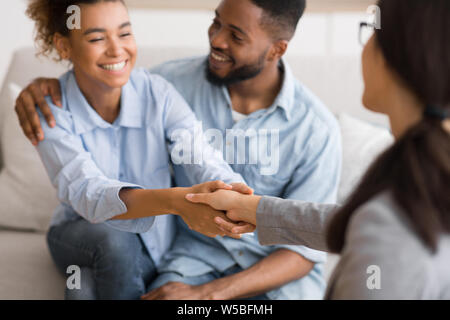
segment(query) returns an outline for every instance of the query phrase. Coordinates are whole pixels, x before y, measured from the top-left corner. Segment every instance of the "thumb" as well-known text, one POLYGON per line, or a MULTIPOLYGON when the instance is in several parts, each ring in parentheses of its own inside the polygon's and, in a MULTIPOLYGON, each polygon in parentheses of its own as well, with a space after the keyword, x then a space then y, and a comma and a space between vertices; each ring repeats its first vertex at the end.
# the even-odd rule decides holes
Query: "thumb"
POLYGON ((230 190, 232 190, 233 186, 225 183, 225 182, 218 180, 219 181, 214 181, 209 184, 209 192, 213 192, 221 189, 230 190))
POLYGON ((209 204, 209 198, 210 194, 206 193, 202 193, 204 194, 187 194, 185 197, 187 200, 193 203, 198 203, 209 204))
POLYGON ((246 194, 253 195, 254 191, 254 190, 245 184, 243 183, 233 183, 230 185, 234 188, 232 190, 236 192, 238 192, 242 194, 246 194))

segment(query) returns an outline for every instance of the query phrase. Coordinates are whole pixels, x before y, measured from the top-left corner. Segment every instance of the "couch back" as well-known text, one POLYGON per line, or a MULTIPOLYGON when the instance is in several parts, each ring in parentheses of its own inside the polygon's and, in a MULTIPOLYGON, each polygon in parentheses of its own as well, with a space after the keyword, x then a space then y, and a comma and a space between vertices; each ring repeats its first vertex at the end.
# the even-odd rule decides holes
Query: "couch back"
MULTIPOLYGON (((363 85, 361 77, 359 56, 303 56, 287 55, 286 59, 297 78, 308 87, 336 114, 344 112, 366 121, 385 126, 388 124, 386 117, 378 115, 364 109, 361 104, 361 97, 363 89, 363 85)), ((11 108, 8 87, 11 82, 23 87, 37 77, 59 77, 68 68, 61 63, 56 63, 46 58, 36 58, 35 49, 30 47, 19 50, 15 52, 0 93, 0 134, 3 127, 3 120, 2 113, 5 108, 11 108)), ((192 48, 168 48, 140 47, 139 52, 137 66, 142 67, 151 67, 166 61, 179 58, 206 54, 205 50, 192 48)), ((0 169, 2 165, 1 148, 0 144, 0 169)))

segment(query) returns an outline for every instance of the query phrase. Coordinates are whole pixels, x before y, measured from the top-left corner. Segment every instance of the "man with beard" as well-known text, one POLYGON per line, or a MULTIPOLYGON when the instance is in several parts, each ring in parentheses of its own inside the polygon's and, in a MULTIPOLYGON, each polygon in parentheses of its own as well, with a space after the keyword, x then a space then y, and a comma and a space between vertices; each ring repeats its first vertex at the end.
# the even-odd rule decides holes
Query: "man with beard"
MULTIPOLYGON (((339 127, 334 117, 316 97, 294 77, 283 57, 305 8, 305 0, 223 0, 216 10, 214 21, 209 29, 210 51, 209 57, 189 58, 166 63, 151 70, 169 80, 186 100, 206 129, 218 130, 222 133, 225 157, 235 171, 240 173, 257 194, 326 203, 335 203, 341 168, 341 144, 339 127), (269 162, 279 153, 279 158, 274 170, 267 171, 267 160, 262 162, 266 144, 261 136, 268 132, 276 132, 276 142, 270 150, 269 162), (235 145, 232 140, 244 132, 245 143, 235 145), (235 154, 246 161, 234 161, 235 154), (247 161, 251 156, 257 156, 256 161, 247 161)), ((324 292, 323 266, 327 254, 300 246, 260 246, 256 235, 245 236, 239 240, 221 237, 209 238, 190 230, 182 221, 177 220, 178 230, 172 247, 158 267, 159 276, 152 282, 144 299, 305 299, 322 299, 324 292)), ((37 87, 45 87, 48 93, 57 92, 58 85, 50 80, 40 80, 39 84, 28 90, 31 97, 42 96, 42 92, 36 92, 37 87)), ((187 186, 192 184, 185 176, 178 166, 174 165, 177 186, 187 186)), ((27 136, 36 140, 29 124, 22 125, 27 136)), ((49 122, 52 118, 44 106, 39 105, 49 122)), ((25 113, 23 105, 17 105, 18 113, 25 113)))

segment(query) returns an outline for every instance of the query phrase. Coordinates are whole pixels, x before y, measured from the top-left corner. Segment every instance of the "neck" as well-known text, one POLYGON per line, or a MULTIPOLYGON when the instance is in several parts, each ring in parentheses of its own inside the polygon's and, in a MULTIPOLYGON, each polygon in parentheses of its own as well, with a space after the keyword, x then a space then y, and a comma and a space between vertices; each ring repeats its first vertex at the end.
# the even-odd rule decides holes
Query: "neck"
POLYGON ((112 123, 116 120, 120 112, 120 106, 121 88, 112 88, 100 82, 94 80, 75 70, 74 72, 77 83, 84 96, 92 108, 107 122, 112 123))
POLYGON ((269 108, 275 100, 281 89, 283 80, 282 73, 278 67, 278 61, 266 66, 262 72, 257 76, 251 79, 247 80, 228 86, 228 88, 233 108, 235 111, 245 114, 249 114, 261 109, 269 108))
POLYGON ((409 129, 419 123, 423 118, 423 105, 415 95, 411 93, 407 88, 401 88, 390 95, 390 101, 387 101, 387 105, 390 107, 388 113, 393 134, 396 140, 403 136, 409 129))

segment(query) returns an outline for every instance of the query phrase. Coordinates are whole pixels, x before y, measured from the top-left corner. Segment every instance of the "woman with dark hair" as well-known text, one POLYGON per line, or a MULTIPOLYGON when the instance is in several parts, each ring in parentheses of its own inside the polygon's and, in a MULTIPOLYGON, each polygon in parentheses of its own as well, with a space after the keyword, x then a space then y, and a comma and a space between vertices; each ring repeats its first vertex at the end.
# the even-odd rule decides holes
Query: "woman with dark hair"
MULTIPOLYGON (((278 243, 299 244, 341 255, 341 259, 330 280, 326 299, 450 299, 450 187, 450 0, 380 0, 381 26, 366 44, 362 55, 363 73, 365 88, 363 103, 369 110, 388 114, 396 143, 379 157, 369 170, 346 204, 341 207, 300 202, 267 197, 240 195, 232 191, 218 191, 212 194, 186 195, 192 202, 208 204, 218 210, 227 210, 227 217, 236 221, 247 221, 258 227, 260 243, 268 245, 278 243)), ((241 233, 252 231, 248 226, 241 226, 216 218, 216 222, 225 230, 241 233)))

